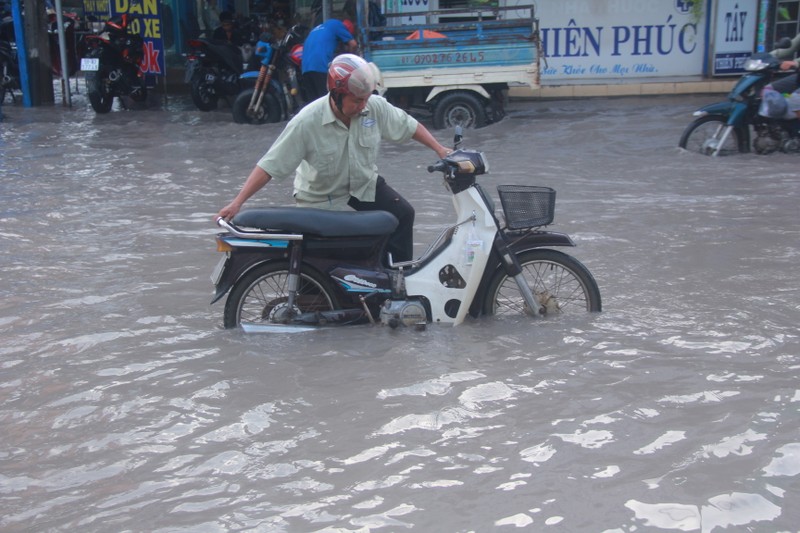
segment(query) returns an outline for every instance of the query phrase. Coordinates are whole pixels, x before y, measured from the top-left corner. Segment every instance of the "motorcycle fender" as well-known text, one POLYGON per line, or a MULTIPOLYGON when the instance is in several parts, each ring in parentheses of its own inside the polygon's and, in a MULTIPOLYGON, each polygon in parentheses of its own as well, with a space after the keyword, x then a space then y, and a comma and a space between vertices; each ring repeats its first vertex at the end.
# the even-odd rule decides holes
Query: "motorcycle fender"
MULTIPOLYGON (((545 231, 547 232, 535 232, 525 233, 518 236, 512 235, 508 235, 509 241, 509 249, 514 255, 518 255, 532 249, 562 246, 567 246, 574 247, 575 245, 571 238, 567 234, 545 231)), ((487 273, 491 270, 492 274, 499 268, 504 268, 504 264, 500 259, 497 245, 495 245, 492 252, 492 256, 497 258, 497 265, 493 268, 487 268, 487 273)))
POLYGON ((567 234, 555 232, 546 231, 542 232, 534 232, 522 234, 518 238, 512 235, 509 236, 509 247, 516 253, 520 253, 531 249, 552 246, 569 246, 574 248, 575 244, 567 234))
POLYGON ((220 300, 235 285, 238 280, 253 268, 264 263, 277 260, 279 258, 265 258, 263 253, 232 253, 227 259, 225 266, 216 287, 214 296, 210 303, 213 304, 220 300))
POLYGON ((694 116, 717 115, 721 115, 727 117, 732 111, 735 103, 728 101, 723 101, 704 106, 693 113, 694 116))
POLYGON ((189 83, 194 81, 195 77, 199 75, 202 70, 201 66, 197 60, 188 62, 184 77, 184 83, 189 83))
MULTIPOLYGON (((572 247, 576 245, 568 235, 562 233, 548 232, 532 232, 519 235, 508 234, 509 240, 509 249, 515 256, 530 250, 553 247, 572 247)), ((470 308, 470 315, 476 317, 480 315, 490 281, 498 271, 504 269, 504 263, 501 259, 496 244, 490 255, 476 295, 470 308)))

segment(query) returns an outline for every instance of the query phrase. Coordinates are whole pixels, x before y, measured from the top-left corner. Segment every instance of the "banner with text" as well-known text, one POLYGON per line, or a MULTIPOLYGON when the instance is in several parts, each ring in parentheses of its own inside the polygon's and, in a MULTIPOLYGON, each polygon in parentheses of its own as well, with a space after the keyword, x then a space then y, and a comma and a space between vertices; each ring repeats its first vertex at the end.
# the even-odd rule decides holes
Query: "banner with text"
MULTIPOLYGON (((542 62, 542 82, 557 82, 686 76, 702 75, 705 49, 705 16, 697 21, 691 11, 691 1, 683 0, 564 0, 560 1, 537 2, 541 34, 547 60, 542 62)), ((529 3, 524 0, 509 0, 508 5, 529 3)))
POLYGON ((87 16, 91 15, 104 22, 109 16, 110 11, 109 0, 83 0, 84 15, 87 16))
POLYGON ((149 75, 158 76, 163 76, 165 72, 164 49, 160 12, 160 2, 156 0, 111 0, 112 17, 126 13, 131 16, 129 31, 142 37, 144 41, 144 56, 142 71, 149 75))
POLYGON ((714 26, 715 30, 712 71, 714 75, 722 75, 739 74, 744 72, 743 67, 745 60, 752 55, 756 42, 756 31, 758 23, 758 12, 759 4, 758 0, 717 0, 717 8, 714 26))

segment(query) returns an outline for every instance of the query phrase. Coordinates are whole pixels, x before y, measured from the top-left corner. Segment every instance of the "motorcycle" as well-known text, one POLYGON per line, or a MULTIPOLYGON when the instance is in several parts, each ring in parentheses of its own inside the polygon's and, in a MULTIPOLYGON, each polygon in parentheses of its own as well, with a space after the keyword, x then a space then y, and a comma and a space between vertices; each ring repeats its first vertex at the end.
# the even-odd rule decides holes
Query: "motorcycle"
POLYGON ((0 104, 5 101, 6 94, 11 94, 12 102, 16 102, 16 97, 14 91, 20 90, 20 79, 17 48, 15 39, 13 37, 13 29, 11 21, 3 21, 0 27, 0 104))
POLYGON ((456 218, 418 259, 396 263, 386 251, 387 240, 399 222, 387 211, 333 211, 295 207, 278 207, 243 210, 230 222, 218 217, 217 224, 226 230, 216 236, 217 250, 225 253, 211 274, 216 290, 212 304, 230 292, 224 308, 224 327, 240 327, 247 333, 305 330, 321 326, 367 323, 423 329, 430 323, 461 324, 467 316, 501 315, 530 317, 602 311, 599 287, 589 270, 574 257, 551 248, 576 246, 568 235, 540 229, 553 221, 556 191, 546 187, 501 184, 498 191, 504 214, 504 223, 495 214, 494 201, 475 179, 489 170, 487 160, 482 152, 460 149, 461 133, 457 130, 454 152, 428 168, 428 172, 442 172, 446 189, 451 192, 456 218))
POLYGON ((710 104, 694 112, 695 120, 686 127, 679 140, 679 147, 705 155, 722 156, 749 152, 751 147, 759 154, 768 154, 779 149, 786 152, 800 151, 800 138, 797 119, 790 117, 775 118, 764 114, 762 105, 765 92, 773 88, 781 93, 790 93, 797 88, 796 76, 780 70, 781 58, 788 57, 800 43, 797 37, 793 40, 782 38, 772 52, 752 54, 744 63, 745 74, 739 79, 730 92, 726 101, 710 104))
POLYGON ((98 113, 106 113, 111 110, 114 97, 129 97, 135 102, 144 102, 147 97, 147 89, 141 64, 144 57, 144 45, 142 37, 128 32, 130 22, 129 15, 124 14, 115 17, 106 22, 100 34, 94 35, 87 35, 83 38, 86 52, 81 59, 81 70, 84 71, 88 97, 92 107, 98 113))
POLYGON ((300 84, 302 53, 302 44, 306 27, 301 25, 294 25, 276 45, 271 45, 269 34, 263 34, 256 46, 254 54, 261 59, 260 69, 256 72, 247 72, 242 75, 242 80, 255 82, 254 87, 243 91, 237 96, 232 107, 234 121, 238 123, 260 124, 278 122, 288 118, 304 104, 300 84))
POLYGON ((187 64, 186 72, 184 81, 191 84, 191 98, 196 107, 202 111, 210 111, 216 109, 220 98, 228 100, 237 95, 241 91, 240 76, 246 71, 241 48, 232 44, 199 38, 189 40, 187 44, 191 50, 186 54, 187 64))

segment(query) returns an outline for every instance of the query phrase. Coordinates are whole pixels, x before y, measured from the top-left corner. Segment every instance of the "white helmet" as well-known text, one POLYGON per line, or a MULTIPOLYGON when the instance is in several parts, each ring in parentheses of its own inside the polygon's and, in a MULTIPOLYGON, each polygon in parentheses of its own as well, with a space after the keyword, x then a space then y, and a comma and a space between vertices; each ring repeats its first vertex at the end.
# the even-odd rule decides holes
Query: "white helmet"
POLYGON ((376 78, 375 70, 365 59, 353 54, 343 54, 334 58, 328 70, 327 83, 327 88, 333 96, 340 95, 351 95, 357 98, 368 98, 376 89, 378 80, 376 78))

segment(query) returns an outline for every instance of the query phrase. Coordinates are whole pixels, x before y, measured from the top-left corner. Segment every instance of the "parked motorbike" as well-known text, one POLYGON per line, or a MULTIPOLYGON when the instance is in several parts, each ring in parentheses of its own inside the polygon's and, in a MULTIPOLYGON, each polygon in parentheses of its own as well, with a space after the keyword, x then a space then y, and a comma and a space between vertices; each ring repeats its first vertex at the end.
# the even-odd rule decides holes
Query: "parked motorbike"
POLYGON ((780 92, 790 93, 797 88, 796 75, 780 70, 781 58, 787 57, 800 41, 783 38, 777 45, 776 49, 768 53, 756 53, 746 60, 744 67, 746 73, 739 79, 730 92, 726 101, 710 104, 694 112, 695 120, 686 127, 679 141, 679 146, 690 151, 712 156, 722 156, 750 152, 751 145, 756 153, 767 154, 779 149, 789 152, 800 151, 800 139, 797 119, 774 118, 760 114, 765 87, 772 86, 780 92))
POLYGON ((88 97, 92 107, 98 113, 106 113, 111 110, 114 97, 129 97, 135 102, 144 102, 147 96, 147 89, 141 64, 144 57, 144 44, 141 36, 129 33, 130 19, 128 13, 115 17, 106 22, 100 34, 84 36, 84 43, 87 52, 81 59, 81 70, 84 71, 88 97))
POLYGON ((262 60, 259 72, 245 72, 241 78, 244 82, 255 82, 253 87, 242 91, 236 98, 233 105, 233 117, 235 122, 240 123, 259 124, 286 120, 305 103, 300 86, 302 47, 306 26, 295 25, 274 45, 270 43, 271 37, 265 33, 256 45, 254 54, 262 60))
POLYGON ((459 325, 468 315, 541 316, 601 311, 601 297, 597 283, 587 268, 574 257, 551 248, 576 246, 568 235, 540 229, 554 220, 555 190, 543 186, 503 185, 497 187, 504 214, 504 223, 495 214, 494 201, 476 181, 489 167, 482 152, 460 149, 461 134, 456 132, 456 150, 427 169, 443 174, 445 187, 452 193, 456 218, 418 259, 396 263, 386 251, 387 240, 399 221, 386 211, 331 211, 298 207, 249 209, 241 212, 229 223, 220 217, 216 222, 227 231, 216 235, 217 250, 224 253, 211 277, 216 289, 212 304, 230 292, 224 308, 224 327, 240 327, 247 332, 283 331, 330 325, 367 323, 424 328, 429 322, 459 325))
POLYGON ((6 94, 10 94, 13 102, 16 102, 16 97, 14 91, 20 90, 19 68, 16 42, 13 38, 13 23, 10 21, 3 21, 0 27, 0 105, 5 100, 6 94))
POLYGON ((210 111, 216 109, 220 98, 231 100, 241 91, 240 76, 246 71, 241 48, 232 44, 199 38, 188 40, 190 51, 185 55, 187 60, 185 82, 191 84, 191 98, 197 108, 202 111, 210 111))

